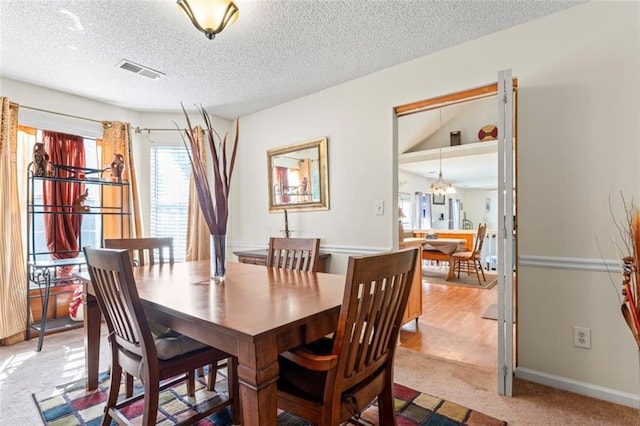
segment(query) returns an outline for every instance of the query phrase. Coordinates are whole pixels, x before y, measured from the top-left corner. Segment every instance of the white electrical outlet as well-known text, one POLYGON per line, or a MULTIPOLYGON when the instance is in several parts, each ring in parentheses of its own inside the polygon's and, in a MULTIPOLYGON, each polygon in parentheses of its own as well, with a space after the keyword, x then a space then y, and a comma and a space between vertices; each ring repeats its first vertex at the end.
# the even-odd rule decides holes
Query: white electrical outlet
POLYGON ((591 347, 591 341, 590 330, 589 328, 574 326, 573 329, 573 334, 574 346, 579 347, 590 349, 591 347))
POLYGON ((375 214, 378 215, 384 215, 384 202, 383 200, 379 200, 375 202, 375 214))

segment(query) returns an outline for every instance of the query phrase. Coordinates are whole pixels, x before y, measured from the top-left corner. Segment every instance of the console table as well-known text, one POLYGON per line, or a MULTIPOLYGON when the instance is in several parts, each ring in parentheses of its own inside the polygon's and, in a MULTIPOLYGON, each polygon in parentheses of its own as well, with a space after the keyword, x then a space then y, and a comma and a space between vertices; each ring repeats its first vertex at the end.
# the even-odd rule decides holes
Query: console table
MULTIPOLYGON (((235 251, 232 253, 238 257, 238 262, 243 263, 261 265, 266 266, 267 254, 267 249, 262 249, 260 250, 239 251, 235 251)), ((332 254, 320 251, 318 255, 318 272, 326 272, 326 261, 332 254)))

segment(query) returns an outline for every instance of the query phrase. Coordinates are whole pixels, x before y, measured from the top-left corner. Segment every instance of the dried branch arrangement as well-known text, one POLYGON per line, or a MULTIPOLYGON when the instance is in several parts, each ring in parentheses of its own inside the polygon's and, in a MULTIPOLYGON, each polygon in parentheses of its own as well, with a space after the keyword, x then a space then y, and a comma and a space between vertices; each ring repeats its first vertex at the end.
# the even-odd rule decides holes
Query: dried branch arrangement
POLYGON ((210 232, 213 235, 222 235, 226 233, 229 210, 228 200, 231 179, 236 158, 240 122, 236 121, 235 137, 233 143, 230 161, 227 155, 227 134, 221 139, 213 128, 211 118, 208 112, 201 106, 199 110, 205 124, 205 139, 208 143, 213 161, 213 195, 207 177, 205 160, 202 156, 197 144, 196 129, 192 125, 190 118, 183 105, 180 104, 185 115, 188 127, 184 130, 183 142, 187 148, 193 173, 195 186, 202 212, 210 232))
MULTIPOLYGON (((640 262, 640 213, 633 203, 628 204, 622 196, 625 216, 623 221, 614 220, 625 248, 616 246, 622 259, 622 272, 623 276, 622 285, 622 297, 621 312, 640 350, 640 274, 639 270, 640 262)), ((611 215, 615 218, 613 211, 611 215)))

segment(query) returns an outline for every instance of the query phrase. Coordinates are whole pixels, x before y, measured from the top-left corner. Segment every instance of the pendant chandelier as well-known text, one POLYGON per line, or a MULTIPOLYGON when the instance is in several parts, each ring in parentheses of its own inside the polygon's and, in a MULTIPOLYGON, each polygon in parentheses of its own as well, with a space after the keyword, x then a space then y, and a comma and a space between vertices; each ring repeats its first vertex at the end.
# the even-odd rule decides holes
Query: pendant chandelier
POLYGON ((213 40, 217 34, 224 30, 226 26, 236 21, 239 15, 238 8, 232 0, 178 0, 177 4, 189 18, 194 26, 200 31, 203 32, 208 39, 213 40))
POLYGON ((456 191, 452 184, 447 182, 443 179, 442 170, 442 161, 441 148, 440 151, 440 168, 439 175, 437 181, 433 182, 431 185, 429 192, 433 194, 439 195, 441 196, 447 194, 455 194, 456 191))

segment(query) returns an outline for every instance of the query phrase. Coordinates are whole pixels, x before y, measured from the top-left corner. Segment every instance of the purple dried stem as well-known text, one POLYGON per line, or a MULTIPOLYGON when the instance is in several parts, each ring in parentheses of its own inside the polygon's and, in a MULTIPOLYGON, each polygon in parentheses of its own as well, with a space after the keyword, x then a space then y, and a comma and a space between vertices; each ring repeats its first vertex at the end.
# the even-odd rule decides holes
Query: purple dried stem
POLYGON ((207 177, 206 166, 197 145, 196 129, 192 126, 191 121, 183 105, 181 104, 188 126, 184 131, 183 141, 187 150, 192 168, 195 186, 202 212, 211 234, 226 235, 229 208, 228 203, 230 185, 237 149, 239 130, 239 124, 236 119, 236 129, 231 161, 227 163, 227 133, 220 144, 216 144, 216 135, 220 141, 220 138, 212 127, 212 121, 208 112, 202 106, 198 109, 205 123, 205 136, 211 152, 213 163, 213 195, 207 177))

